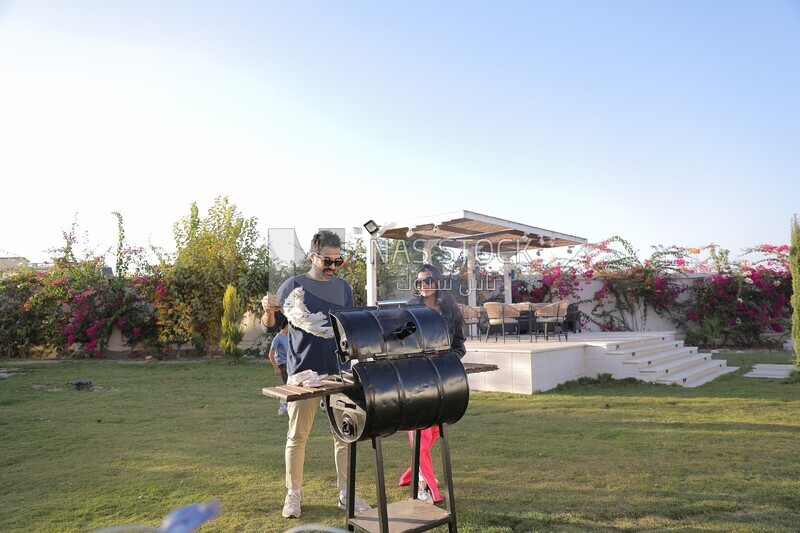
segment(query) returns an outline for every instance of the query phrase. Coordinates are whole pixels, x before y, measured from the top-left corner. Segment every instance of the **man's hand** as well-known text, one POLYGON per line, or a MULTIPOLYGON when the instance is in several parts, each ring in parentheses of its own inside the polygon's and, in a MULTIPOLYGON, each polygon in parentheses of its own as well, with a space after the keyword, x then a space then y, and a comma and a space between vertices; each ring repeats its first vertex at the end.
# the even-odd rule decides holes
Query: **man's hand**
POLYGON ((281 310, 281 305, 278 296, 268 293, 262 298, 262 306, 265 312, 272 314, 277 311, 281 310))
POLYGON ((276 367, 274 367, 275 375, 276 376, 280 377, 282 374, 280 368, 276 367))
POLYGON ((277 296, 269 293, 267 293, 262 299, 262 308, 264 309, 264 313, 262 316, 261 321, 264 326, 271 329, 275 323, 275 312, 281 310, 280 302, 277 296))

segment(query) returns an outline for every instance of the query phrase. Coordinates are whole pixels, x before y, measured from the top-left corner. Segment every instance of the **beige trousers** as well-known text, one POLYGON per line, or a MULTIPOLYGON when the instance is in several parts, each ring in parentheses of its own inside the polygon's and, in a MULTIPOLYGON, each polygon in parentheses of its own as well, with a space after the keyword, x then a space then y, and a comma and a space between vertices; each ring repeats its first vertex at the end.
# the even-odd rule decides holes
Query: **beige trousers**
MULTIPOLYGON (((289 426, 285 451, 286 475, 286 488, 292 490, 298 490, 302 488, 306 443, 312 427, 316 413, 319 409, 320 398, 313 398, 288 403, 289 426)), ((334 443, 334 456, 337 473, 337 483, 340 490, 345 491, 347 487, 348 444, 340 439, 332 432, 334 443)))

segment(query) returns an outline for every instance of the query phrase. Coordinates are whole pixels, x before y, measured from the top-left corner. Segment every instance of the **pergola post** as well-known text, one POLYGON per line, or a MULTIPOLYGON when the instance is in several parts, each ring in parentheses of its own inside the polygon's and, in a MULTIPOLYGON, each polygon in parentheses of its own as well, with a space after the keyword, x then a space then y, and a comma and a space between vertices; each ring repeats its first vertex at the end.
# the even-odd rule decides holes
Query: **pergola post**
POLYGON ((512 257, 510 254, 500 252, 497 256, 502 260, 503 266, 504 294, 504 302, 507 304, 513 303, 512 284, 512 279, 511 274, 513 270, 512 257))
POLYGON ((436 244, 436 240, 425 240, 423 250, 425 263, 431 264, 433 263, 433 259, 432 255, 433 249, 436 244))
MULTIPOLYGON (((466 249, 467 273, 468 293, 468 305, 472 307, 477 306, 476 261, 476 252, 474 246, 468 246, 466 249)), ((472 324, 469 326, 471 336, 477 335, 480 336, 480 332, 477 324, 472 324)))
POLYGON ((475 249, 472 245, 467 248, 466 259, 467 257, 468 305, 471 306, 477 306, 476 261, 476 254, 475 249))
POLYGON ((366 258, 366 282, 367 306, 375 306, 377 303, 377 275, 379 255, 377 248, 378 244, 377 239, 377 235, 371 233, 367 243, 366 258))

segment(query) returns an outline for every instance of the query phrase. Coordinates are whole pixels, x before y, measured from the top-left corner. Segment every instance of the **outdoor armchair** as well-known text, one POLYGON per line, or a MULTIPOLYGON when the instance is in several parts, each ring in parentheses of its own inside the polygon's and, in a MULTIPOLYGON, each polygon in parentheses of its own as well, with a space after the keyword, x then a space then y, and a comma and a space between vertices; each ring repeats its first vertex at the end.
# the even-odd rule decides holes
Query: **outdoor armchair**
POLYGON ((488 302, 483 305, 487 317, 488 325, 486 335, 486 340, 488 343, 488 337, 494 329, 495 339, 497 338, 498 328, 501 334, 502 332, 503 342, 505 342, 506 325, 510 325, 514 326, 518 338, 519 334, 518 322, 519 312, 511 306, 506 304, 495 302, 488 302))
POLYGON ((481 306, 469 306, 462 304, 458 304, 459 309, 461 312, 465 327, 465 333, 468 334, 471 340, 473 337, 473 326, 477 327, 479 339, 481 335, 481 324, 483 321, 481 306))
MULTIPOLYGON (((549 326, 552 325, 554 333, 557 333, 559 341, 561 340, 561 333, 563 332, 566 340, 568 340, 568 333, 566 327, 566 319, 569 302, 565 300, 546 305, 536 310, 536 320, 537 326, 540 324, 544 326, 544 330, 545 340, 549 340, 549 326)), ((537 329, 537 339, 538 337, 538 327, 537 329)))

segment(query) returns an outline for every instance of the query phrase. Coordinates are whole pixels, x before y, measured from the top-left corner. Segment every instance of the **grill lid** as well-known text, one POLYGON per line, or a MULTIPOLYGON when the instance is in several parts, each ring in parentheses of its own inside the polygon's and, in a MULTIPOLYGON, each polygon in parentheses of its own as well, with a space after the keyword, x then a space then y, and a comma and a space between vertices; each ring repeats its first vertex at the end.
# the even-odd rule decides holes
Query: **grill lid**
POLYGON ((402 305, 397 307, 363 307, 339 310, 330 313, 339 359, 342 364, 353 359, 362 360, 371 358, 376 359, 397 356, 442 351, 450 349, 450 338, 445 321, 439 313, 424 305, 402 305))

